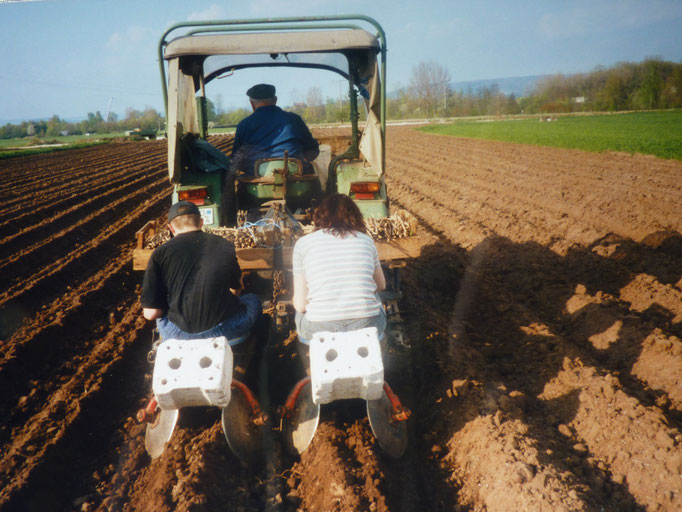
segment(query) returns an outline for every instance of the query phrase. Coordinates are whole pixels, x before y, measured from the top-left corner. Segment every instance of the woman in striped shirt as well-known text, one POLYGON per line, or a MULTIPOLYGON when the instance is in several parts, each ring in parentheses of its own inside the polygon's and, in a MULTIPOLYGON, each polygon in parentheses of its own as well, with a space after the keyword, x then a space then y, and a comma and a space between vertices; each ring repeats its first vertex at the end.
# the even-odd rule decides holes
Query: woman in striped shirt
POLYGON ((307 345, 314 334, 320 331, 341 332, 376 326, 381 341, 386 327, 386 315, 377 293, 385 288, 386 284, 376 247, 371 237, 367 235, 361 212, 351 198, 342 194, 331 194, 316 209, 313 215, 315 231, 301 238, 296 242, 293 253, 293 266, 294 286, 293 303, 296 310, 296 325, 300 341, 307 345))

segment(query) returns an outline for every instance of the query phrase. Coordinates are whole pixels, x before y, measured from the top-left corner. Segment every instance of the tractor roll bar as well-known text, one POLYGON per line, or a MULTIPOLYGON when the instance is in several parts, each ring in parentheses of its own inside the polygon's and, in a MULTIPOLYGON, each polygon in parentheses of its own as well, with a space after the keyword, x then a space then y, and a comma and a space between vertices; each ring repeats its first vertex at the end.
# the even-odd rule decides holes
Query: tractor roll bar
MULTIPOLYGON (((172 32, 181 28, 202 27, 218 27, 223 26, 223 31, 234 30, 234 26, 253 25, 262 25, 264 29, 281 30, 302 30, 323 28, 313 22, 340 21, 363 21, 375 27, 380 41, 381 65, 381 108, 380 117, 382 137, 382 146, 385 145, 386 115, 386 59, 387 49, 385 32, 379 23, 371 17, 357 14, 350 15, 339 15, 308 17, 290 17, 207 21, 187 22, 182 22, 171 25, 163 34, 159 41, 158 54, 166 119, 168 121, 168 96, 163 55, 163 48, 167 44, 166 37, 172 32)), ((381 151, 385 156, 385 146, 381 151)), ((259 30, 252 26, 250 30, 259 30)))

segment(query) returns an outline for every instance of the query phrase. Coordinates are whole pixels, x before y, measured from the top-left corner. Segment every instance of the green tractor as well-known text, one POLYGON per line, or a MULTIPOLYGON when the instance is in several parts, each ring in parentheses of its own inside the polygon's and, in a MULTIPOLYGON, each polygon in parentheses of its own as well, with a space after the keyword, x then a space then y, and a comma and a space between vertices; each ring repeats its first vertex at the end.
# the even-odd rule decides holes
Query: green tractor
MULTIPOLYGON (((167 123, 169 181, 173 184, 173 203, 183 199, 197 203, 206 228, 238 236, 258 223, 264 237, 251 246, 234 243, 246 288, 259 294, 264 308, 272 317, 273 331, 287 337, 293 324, 293 308, 291 303, 292 253, 296 233, 300 234, 317 199, 333 192, 345 193, 355 201, 367 222, 391 222, 385 182, 386 79, 386 45, 384 31, 376 21, 363 15, 193 22, 173 24, 162 36, 158 48, 167 123), (215 80, 252 67, 282 67, 327 70, 342 76, 348 83, 351 135, 318 136, 320 155, 312 164, 314 172, 304 172, 303 162, 286 154, 255 161, 252 172, 237 173, 227 153, 230 147, 217 148, 208 142, 207 102, 206 89, 215 80), (363 130, 359 130, 359 103, 364 103, 366 114, 363 130), (375 28, 376 35, 360 27, 357 22, 375 28)), ((232 450, 243 460, 261 459, 264 416, 245 384, 233 379, 232 388, 239 389, 223 412, 223 430, 232 450)), ((392 456, 401 456, 407 445, 406 410, 385 382, 381 381, 371 397, 366 397, 369 420, 381 446, 392 456)), ((416 256, 420 247, 411 236, 398 240, 375 240, 389 288, 380 294, 386 310, 391 339, 403 343, 398 301, 400 297, 398 271, 406 259, 416 256)), ((310 444, 319 420, 320 405, 312 399, 310 376, 297 383, 282 410, 283 434, 292 450, 301 453, 310 444)), ((153 457, 161 455, 178 419, 177 409, 169 408, 156 415, 156 396, 137 417, 147 423, 146 447, 153 457)), ((137 247, 133 254, 133 268, 144 271, 152 250, 149 242, 160 243, 161 230, 151 220, 137 234, 137 247)))
POLYGON ((291 212, 304 212, 323 194, 336 191, 350 195, 366 217, 388 217, 389 207, 383 176, 385 168, 385 92, 386 48, 383 28, 371 18, 359 15, 298 18, 190 22, 174 24, 161 37, 158 49, 167 123, 169 179, 174 186, 173 203, 183 198, 198 204, 207 227, 234 226, 237 210, 249 210, 252 217, 258 217, 275 201, 284 202, 291 212), (213 80, 253 67, 281 67, 328 70, 342 76, 349 84, 351 140, 333 148, 322 141, 322 153, 314 163, 315 174, 302 173, 302 161, 284 155, 257 161, 254 172, 238 175, 232 172, 229 157, 206 143, 208 132, 206 91, 213 80), (359 129, 359 102, 364 102, 367 114, 364 129, 359 129), (357 26, 357 22, 368 24, 377 30, 377 36, 357 26), (168 39, 183 29, 187 30, 176 38, 168 39))

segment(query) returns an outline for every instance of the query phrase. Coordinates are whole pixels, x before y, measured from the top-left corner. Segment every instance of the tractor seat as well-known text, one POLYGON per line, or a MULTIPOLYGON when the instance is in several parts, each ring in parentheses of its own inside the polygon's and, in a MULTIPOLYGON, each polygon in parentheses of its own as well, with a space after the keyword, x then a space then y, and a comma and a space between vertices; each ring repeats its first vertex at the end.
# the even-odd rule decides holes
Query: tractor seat
MULTIPOLYGON (((254 165, 255 171, 254 175, 260 177, 269 177, 273 176, 276 169, 284 169, 284 158, 267 158, 257 160, 254 165)), ((303 170, 304 168, 303 163, 300 159, 292 158, 288 158, 288 166, 289 176, 299 176, 303 174, 303 170)))

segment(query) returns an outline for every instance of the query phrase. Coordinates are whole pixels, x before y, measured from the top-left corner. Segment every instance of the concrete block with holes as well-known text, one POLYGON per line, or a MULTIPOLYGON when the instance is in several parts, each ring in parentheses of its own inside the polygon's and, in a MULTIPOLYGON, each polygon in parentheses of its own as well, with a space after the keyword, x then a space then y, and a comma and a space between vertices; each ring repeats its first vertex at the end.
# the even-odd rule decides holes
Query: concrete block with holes
POLYGON ((367 400, 381 399, 384 380, 383 364, 380 345, 376 328, 371 327, 347 332, 317 332, 310 343, 310 366, 313 401, 317 404, 325 404, 339 399, 360 398, 367 400))
POLYGON ((233 354, 225 336, 207 339, 191 340, 168 339, 159 345, 156 355, 152 384, 153 392, 161 409, 178 409, 182 407, 205 405, 226 407, 230 400, 233 365, 233 354))

